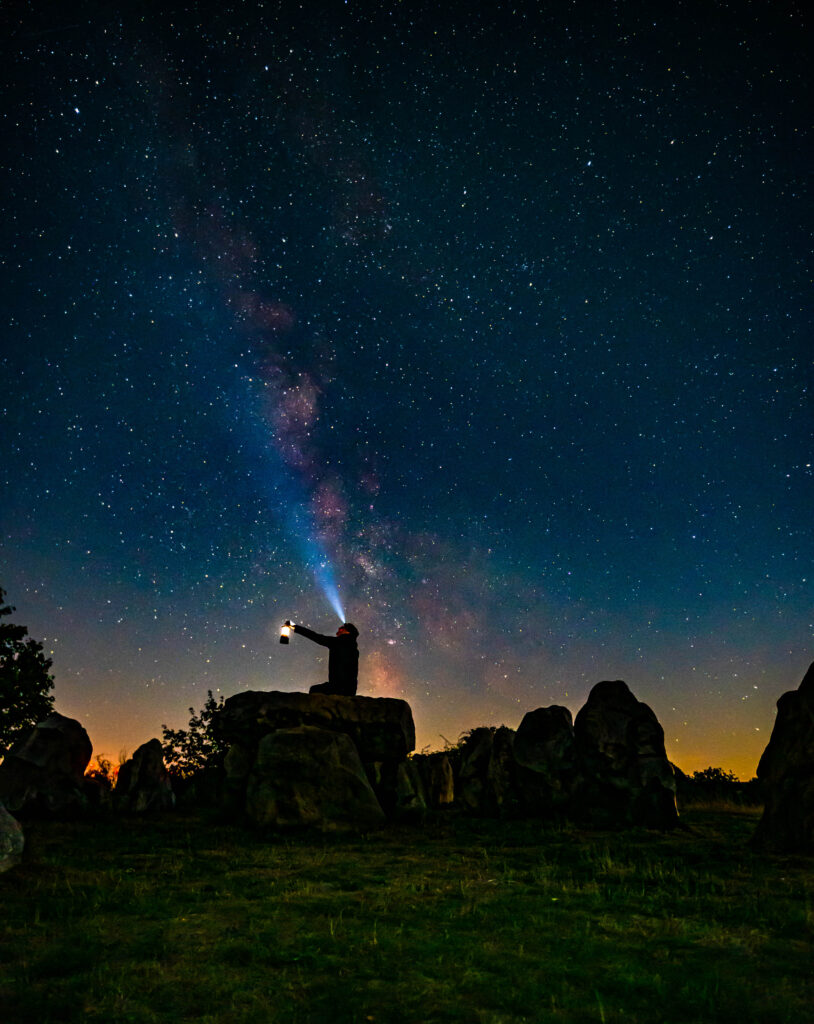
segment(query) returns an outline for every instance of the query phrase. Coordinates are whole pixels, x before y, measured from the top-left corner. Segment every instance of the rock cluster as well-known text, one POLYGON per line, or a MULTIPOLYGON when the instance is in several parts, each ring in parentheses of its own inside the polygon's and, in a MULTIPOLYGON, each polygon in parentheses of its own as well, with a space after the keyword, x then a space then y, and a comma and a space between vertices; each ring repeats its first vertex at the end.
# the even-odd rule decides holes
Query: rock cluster
POLYGON ((415 742, 410 706, 399 700, 275 692, 245 692, 227 700, 217 720, 218 739, 229 748, 224 760, 226 805, 256 824, 280 827, 305 823, 327 829, 366 827, 453 804, 467 813, 496 816, 531 816, 549 820, 565 817, 597 825, 644 825, 668 829, 677 822, 674 774, 665 753, 662 729, 650 708, 636 699, 623 681, 597 683, 574 723, 566 707, 541 708, 526 714, 517 731, 505 727, 473 729, 458 751, 408 757, 415 742))
POLYGON ((549 819, 565 818, 597 826, 640 825, 661 828, 671 828, 677 821, 674 772, 665 752, 663 731, 650 707, 637 700, 622 680, 597 683, 573 724, 569 710, 559 705, 527 712, 516 732, 505 727, 473 729, 462 746, 456 782, 456 801, 474 813, 486 815, 531 816, 549 819))
MULTIPOLYGON (((300 693, 246 691, 227 699, 213 721, 213 731, 225 753, 219 790, 222 804, 233 815, 258 825, 279 828, 307 825, 329 830, 372 827, 452 805, 469 814, 497 816, 529 816, 548 821, 564 818, 599 826, 639 824, 667 829, 677 821, 674 774, 664 750, 663 732, 651 708, 637 700, 622 680, 597 683, 574 723, 567 708, 556 706, 529 711, 516 731, 506 727, 474 729, 456 751, 411 756, 416 736, 411 709, 404 700, 300 693)), ((82 799, 83 773, 92 755, 90 741, 79 723, 53 713, 0 763, 0 797, 12 813, 40 809, 55 814, 77 806, 82 799)), ((115 810, 136 813, 170 809, 175 803, 159 739, 143 744, 121 768, 111 801, 115 810)))
MULTIPOLYGON (((677 823, 675 773, 665 753, 663 731, 652 709, 637 699, 623 681, 598 682, 574 721, 566 707, 552 706, 527 712, 516 731, 504 726, 476 728, 452 751, 412 755, 416 736, 410 707, 404 700, 297 693, 244 691, 228 699, 212 724, 220 744, 226 749, 220 786, 222 801, 230 811, 258 825, 278 827, 309 825, 325 830, 370 827, 452 805, 469 814, 571 821, 598 827, 638 825, 668 829, 677 823)), ((20 860, 23 834, 13 815, 67 817, 94 806, 84 774, 93 750, 81 723, 54 712, 11 749, 0 765, 0 872, 20 860)), ((759 849, 814 854, 814 664, 797 689, 780 697, 775 727, 757 770, 766 807, 753 841, 759 849)), ((136 813, 170 809, 175 802, 159 739, 143 744, 120 770, 112 801, 114 809, 136 813)))
POLYGON ((427 807, 417 772, 406 759, 416 743, 412 713, 407 702, 394 699, 296 693, 247 691, 228 698, 217 718, 216 728, 219 741, 228 748, 224 761, 226 806, 261 826, 313 825, 326 830, 374 826, 394 817, 427 807))
POLYGON ((770 739, 758 765, 757 772, 764 798, 764 812, 752 840, 756 847, 765 851, 814 854, 814 664, 811 664, 798 689, 783 694, 777 702, 777 715, 770 739))

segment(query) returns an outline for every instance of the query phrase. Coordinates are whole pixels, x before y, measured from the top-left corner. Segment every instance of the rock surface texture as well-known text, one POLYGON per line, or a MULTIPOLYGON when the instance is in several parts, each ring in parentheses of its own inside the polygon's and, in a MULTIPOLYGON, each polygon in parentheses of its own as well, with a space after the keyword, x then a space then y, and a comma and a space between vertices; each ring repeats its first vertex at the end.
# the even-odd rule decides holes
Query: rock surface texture
POLYGON ((787 692, 777 701, 777 715, 769 742, 758 764, 757 772, 764 798, 764 812, 752 840, 756 847, 767 851, 814 854, 814 663, 809 668, 797 690, 787 692))
POLYGON ((92 745, 86 732, 79 722, 54 712, 33 729, 26 738, 15 744, 0 764, 0 799, 12 814, 37 814, 49 816, 69 816, 85 809, 87 800, 83 792, 83 776, 92 756, 92 745))
POLYGON ((245 691, 227 699, 217 721, 218 736, 226 743, 253 744, 269 731, 307 725, 347 734, 353 741, 363 762, 405 759, 415 746, 415 731, 411 709, 405 701, 389 698, 347 697, 334 695, 278 692, 245 691))
POLYGON ((568 814, 584 780, 570 711, 564 707, 556 705, 527 712, 515 734, 513 750, 517 766, 516 775, 522 795, 522 803, 526 811, 547 819, 561 817, 568 814))
POLYGON ((663 730, 650 707, 637 700, 622 680, 598 682, 592 689, 585 705, 576 716, 574 731, 585 780, 579 797, 582 807, 575 807, 576 816, 600 825, 642 825, 667 829, 677 823, 674 773, 665 751, 663 730))
POLYGON ((384 813, 371 787, 355 746, 347 734, 305 725, 270 732, 260 740, 256 760, 247 785, 246 806, 249 818, 256 824, 280 827, 315 826, 327 832, 347 828, 367 828, 382 824, 385 820, 384 813))
POLYGON ((435 810, 452 805, 455 798, 454 776, 453 771, 449 758, 444 751, 427 754, 414 755, 410 762, 416 770, 420 779, 426 806, 428 809, 435 810))
POLYGON ((24 847, 24 837, 22 827, 18 821, 8 812, 1 802, 0 804, 0 873, 4 872, 19 863, 24 847))
POLYGON ((423 810, 425 805, 418 778, 404 766, 416 742, 412 713, 407 702, 388 698, 350 697, 321 694, 246 691, 227 699, 215 725, 219 740, 228 748, 224 759, 226 804, 233 812, 244 813, 255 824, 284 828, 303 824, 326 830, 345 828, 368 828, 401 815, 423 810))
POLYGON ((174 806, 175 800, 167 770, 164 763, 162 744, 155 738, 139 747, 131 758, 126 761, 120 768, 113 794, 114 807, 118 810, 139 813, 167 810, 174 806))
POLYGON ((500 815, 512 816, 518 811, 522 797, 516 783, 516 766, 513 754, 514 731, 504 726, 498 728, 482 727, 472 730, 462 745, 460 765, 455 792, 456 802, 475 814, 487 816, 500 815))

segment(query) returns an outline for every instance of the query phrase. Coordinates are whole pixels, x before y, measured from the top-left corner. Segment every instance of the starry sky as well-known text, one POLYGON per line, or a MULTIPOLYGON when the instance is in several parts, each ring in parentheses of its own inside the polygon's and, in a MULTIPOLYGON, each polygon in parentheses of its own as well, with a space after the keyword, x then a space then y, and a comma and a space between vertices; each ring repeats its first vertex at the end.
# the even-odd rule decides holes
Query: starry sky
POLYGON ((52 652, 57 709, 85 724, 96 751, 115 759, 201 707, 208 689, 227 696, 246 688, 300 690, 327 677, 321 649, 300 638, 276 642, 285 617, 333 634, 343 614, 360 628, 360 694, 403 697, 412 704, 420 748, 437 749, 478 724, 517 726, 527 709, 563 703, 576 713, 597 680, 622 677, 663 723, 669 756, 688 772, 714 764, 749 778, 770 735, 778 695, 798 685, 812 657, 812 462, 808 61, 802 4, 720 2, 478 5, 355 2, 283 3, 49 5, 14 2, 2 6, 2 264, 0 581, 23 624, 52 652))

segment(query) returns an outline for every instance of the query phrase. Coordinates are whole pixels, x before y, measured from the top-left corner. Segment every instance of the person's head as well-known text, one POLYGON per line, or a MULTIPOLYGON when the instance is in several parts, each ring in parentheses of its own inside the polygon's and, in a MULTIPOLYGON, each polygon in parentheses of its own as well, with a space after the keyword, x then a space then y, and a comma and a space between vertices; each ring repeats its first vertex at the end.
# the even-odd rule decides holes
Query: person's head
POLYGON ((346 622, 337 631, 337 636, 348 635, 355 639, 359 635, 359 631, 352 623, 346 622))

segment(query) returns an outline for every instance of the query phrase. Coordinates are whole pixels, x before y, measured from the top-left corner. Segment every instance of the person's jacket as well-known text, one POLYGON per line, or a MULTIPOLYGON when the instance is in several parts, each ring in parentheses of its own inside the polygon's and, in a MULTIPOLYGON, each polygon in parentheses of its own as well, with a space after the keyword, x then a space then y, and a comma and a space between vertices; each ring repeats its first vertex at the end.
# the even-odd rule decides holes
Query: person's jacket
POLYGON ((293 625, 293 631, 329 649, 328 682, 333 686, 340 687, 345 690, 355 694, 358 680, 358 665, 359 653, 356 638, 349 634, 330 636, 320 634, 300 625, 293 625))

